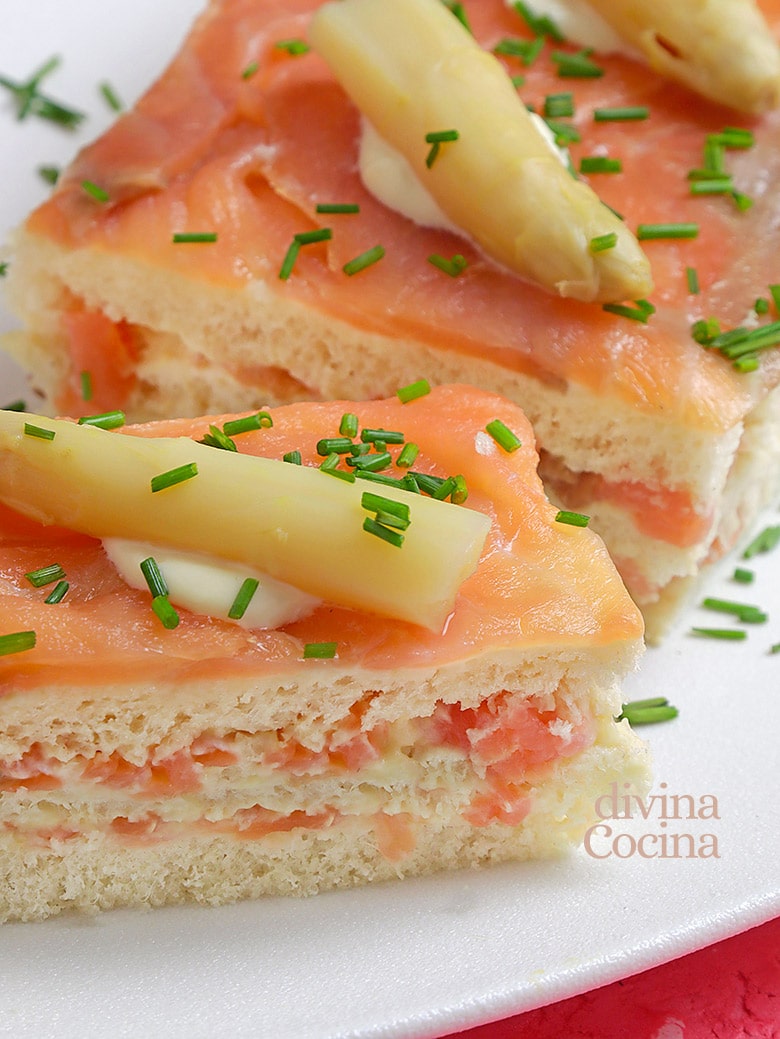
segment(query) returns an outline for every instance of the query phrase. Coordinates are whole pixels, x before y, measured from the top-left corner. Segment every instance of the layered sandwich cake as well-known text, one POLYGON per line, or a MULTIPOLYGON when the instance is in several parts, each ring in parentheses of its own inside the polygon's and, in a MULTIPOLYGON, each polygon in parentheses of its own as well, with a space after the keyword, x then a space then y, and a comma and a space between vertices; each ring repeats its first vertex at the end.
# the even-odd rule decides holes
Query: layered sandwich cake
POLYGON ((400 400, 296 404, 256 413, 123 426, 117 413, 90 416, 86 423, 0 412, 0 912, 4 918, 35 920, 66 910, 193 901, 215 904, 266 894, 298 894, 446 869, 555 854, 576 844, 594 819, 594 801, 615 782, 647 789, 648 757, 621 714, 620 678, 635 665, 642 643, 642 622, 599 538, 576 516, 562 515, 544 497, 531 430, 517 406, 484 391, 450 385, 421 396, 419 383, 400 400))
POLYGON ((777 2, 737 0, 702 6, 690 19, 671 4, 594 5, 567 38, 560 26, 525 3, 355 0, 212 0, 164 74, 128 113, 73 161, 48 201, 29 216, 14 238, 5 297, 24 325, 5 345, 31 371, 49 414, 120 408, 135 420, 213 413, 305 399, 377 398, 423 375, 434 383, 467 382, 520 402, 537 431, 546 486, 562 506, 591 515, 633 596, 657 633, 706 563, 726 553, 778 485, 778 277, 775 230, 780 219, 777 2), (591 46, 586 36, 599 15, 609 34, 591 46))

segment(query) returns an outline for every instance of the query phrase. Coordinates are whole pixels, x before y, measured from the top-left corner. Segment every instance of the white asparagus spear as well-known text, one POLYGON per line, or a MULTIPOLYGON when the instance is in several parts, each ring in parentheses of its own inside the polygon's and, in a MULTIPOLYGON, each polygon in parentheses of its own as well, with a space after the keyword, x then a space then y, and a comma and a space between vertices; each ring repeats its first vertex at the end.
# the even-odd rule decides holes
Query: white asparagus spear
POLYGON ((575 179, 551 153, 498 60, 480 47, 440 0, 330 0, 313 16, 309 37, 345 89, 382 137, 404 155, 445 214, 497 262, 561 295, 588 301, 614 301, 644 297, 652 290, 649 262, 630 230, 599 199, 589 186, 575 179), (425 163, 430 149, 426 133, 456 129, 459 138, 443 145, 430 167, 425 163), (594 253, 590 248, 591 239, 613 233, 617 236, 615 247, 594 253))
POLYGON ((627 42, 644 54, 653 69, 682 83, 708 98, 748 113, 761 113, 780 104, 780 50, 755 0, 598 0, 589 0, 590 5, 627 42))
POLYGON ((114 537, 150 542, 238 561, 326 601, 405 620, 439 631, 452 608, 460 584, 474 570, 492 520, 476 510, 359 480, 352 485, 310 467, 215 449, 186 438, 151 438, 125 435, 67 421, 0 410, 0 500, 25 516, 101 538, 114 537), (360 501, 366 490, 409 504, 411 521, 398 548, 362 529, 367 513, 360 501), (195 477, 153 493, 150 484, 153 477, 194 461, 198 469, 195 477), (53 440, 24 433, 25 423, 55 432, 53 440))

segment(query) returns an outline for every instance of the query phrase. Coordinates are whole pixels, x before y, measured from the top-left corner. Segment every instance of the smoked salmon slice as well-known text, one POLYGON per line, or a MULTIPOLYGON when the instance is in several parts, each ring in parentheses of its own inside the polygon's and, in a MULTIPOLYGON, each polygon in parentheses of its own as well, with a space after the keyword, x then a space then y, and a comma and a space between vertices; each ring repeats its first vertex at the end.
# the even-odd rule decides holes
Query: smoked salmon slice
MULTIPOLYGON (((380 493, 410 470, 397 462, 407 443, 419 449, 413 471, 423 490, 397 491, 412 511, 457 468, 461 503, 435 502, 433 507, 474 511, 490 518, 490 529, 475 570, 461 585, 451 614, 440 631, 328 601, 312 603, 306 615, 274 627, 245 627, 223 615, 191 610, 171 597, 179 623, 168 627, 155 610, 151 591, 132 588, 108 558, 103 541, 75 530, 41 523, 6 504, 14 489, 6 462, 16 443, 3 439, 0 463, 0 757, 2 877, 0 905, 4 917, 34 919, 66 910, 195 900, 211 904, 269 893, 300 893, 440 869, 551 854, 578 842, 593 821, 595 799, 615 782, 647 785, 646 751, 620 714, 619 679, 633 666, 642 647, 642 622, 599 538, 588 529, 564 523, 543 493, 531 429, 516 405, 484 391, 449 385, 412 400, 292 404, 268 412, 273 423, 231 437, 240 456, 281 460, 295 451, 318 483, 345 490, 348 481, 321 472, 320 439, 337 435, 345 414, 357 416, 352 440, 359 453, 364 429, 403 432, 404 443, 374 446, 357 458, 391 457, 378 473, 355 482, 380 493), (58 600, 27 576, 57 563, 68 591, 58 600), (508 451, 485 429, 498 421, 521 442, 508 451)), ((189 446, 226 427, 233 416, 132 425, 103 435, 121 441, 162 437, 189 446)), ((231 450, 208 446, 220 465, 229 463, 231 450)), ((154 552, 164 578, 167 545, 157 545, 154 552)), ((209 506, 219 516, 232 505, 225 496, 209 506)), ((20 438, 31 437, 29 419, 18 416, 20 438)), ((400 555, 405 546, 380 542, 379 549, 400 555)), ((88 429, 84 465, 95 455, 88 429)), ((37 438, 36 449, 57 443, 37 438)), ((62 429, 41 419, 38 428, 62 429)), ((338 471, 349 472, 344 452, 338 471)))
MULTIPOLYGON (((375 198, 360 176, 361 114, 307 38, 318 0, 212 0, 167 71, 109 131, 78 155, 49 198, 18 230, 5 295, 25 327, 7 338, 7 348, 33 372, 52 414, 121 408, 135 420, 231 411, 304 399, 378 398, 417 378, 478 385, 518 401, 536 429, 547 488, 560 503, 590 515, 656 635, 708 563, 729 550, 778 486, 777 404, 780 277, 775 230, 780 212, 780 114, 747 116, 699 97, 624 53, 587 53, 576 39, 562 40, 503 0, 467 0, 458 6, 476 39, 515 79, 518 91, 567 149, 571 167, 637 235, 650 262, 655 287, 648 299, 604 306, 560 297, 503 269, 454 231, 422 226, 375 198), (81 399, 82 372, 92 374, 93 399, 81 399)), ((761 0, 770 35, 780 31, 780 3, 761 0)))

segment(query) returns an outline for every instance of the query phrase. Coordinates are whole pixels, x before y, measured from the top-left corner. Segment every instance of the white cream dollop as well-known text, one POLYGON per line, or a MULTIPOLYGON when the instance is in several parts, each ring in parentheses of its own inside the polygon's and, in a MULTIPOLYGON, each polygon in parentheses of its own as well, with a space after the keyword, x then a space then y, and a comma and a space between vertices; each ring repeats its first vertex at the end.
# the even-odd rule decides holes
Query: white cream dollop
POLYGON ((275 628, 299 619, 312 612, 320 600, 287 584, 260 573, 250 571, 240 565, 205 555, 185 552, 144 542, 115 538, 103 539, 104 550, 122 578, 132 587, 143 590, 148 587, 140 567, 141 562, 152 555, 165 578, 171 603, 197 613, 229 621, 228 613, 244 580, 248 578, 258 579, 259 584, 242 618, 231 621, 246 628, 275 628))

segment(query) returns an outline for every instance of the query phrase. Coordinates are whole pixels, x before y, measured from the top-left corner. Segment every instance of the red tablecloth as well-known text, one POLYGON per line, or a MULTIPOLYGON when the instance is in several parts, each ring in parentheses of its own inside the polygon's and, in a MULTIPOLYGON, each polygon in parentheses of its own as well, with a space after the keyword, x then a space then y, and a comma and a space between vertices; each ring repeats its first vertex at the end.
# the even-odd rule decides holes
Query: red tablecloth
POLYGON ((780 918, 677 960, 610 985, 501 1021, 457 1033, 457 1039, 778 1039, 780 1035, 780 918))

